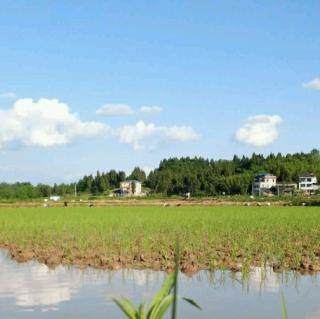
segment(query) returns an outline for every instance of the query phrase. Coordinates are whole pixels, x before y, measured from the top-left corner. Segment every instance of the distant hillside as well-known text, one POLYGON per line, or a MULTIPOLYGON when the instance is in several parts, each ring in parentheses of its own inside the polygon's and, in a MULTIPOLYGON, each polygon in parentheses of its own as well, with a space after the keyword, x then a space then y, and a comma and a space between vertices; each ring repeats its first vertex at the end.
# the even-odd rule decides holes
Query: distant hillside
POLYGON ((281 154, 271 154, 266 157, 262 155, 254 154, 250 157, 244 157, 240 158, 236 156, 231 160, 209 160, 201 158, 183 158, 179 159, 175 158, 161 161, 158 169, 150 173, 146 182, 148 187, 157 193, 164 193, 169 195, 190 192, 195 195, 215 195, 224 193, 232 195, 235 194, 245 194, 251 192, 251 186, 254 175, 260 172, 269 172, 277 176, 279 181, 297 182, 300 174, 313 173, 320 178, 320 152, 317 150, 313 150, 309 153, 300 153, 283 155, 281 154))
MULTIPOLYGON (((266 156, 254 154, 250 157, 242 157, 234 156, 232 160, 211 160, 200 158, 174 158, 162 160, 157 168, 147 176, 142 169, 136 167, 130 175, 126 176, 125 172, 112 170, 105 173, 98 172, 94 175, 85 176, 77 182, 77 193, 94 194, 105 194, 119 187, 120 182, 126 179, 133 179, 141 181, 146 188, 150 189, 150 193, 160 193, 166 195, 179 195, 190 191, 195 196, 212 196, 224 193, 230 195, 250 193, 253 176, 260 172, 268 172, 277 176, 279 181, 296 182, 301 174, 314 173, 320 180, 320 150, 313 150, 308 153, 300 153, 283 155, 279 153, 266 156)), ((17 183, 13 184, 3 183, 0 186, 0 199, 29 199, 49 196, 55 194, 63 196, 74 194, 75 184, 56 184, 52 186, 40 184, 36 186, 26 183, 17 183)))

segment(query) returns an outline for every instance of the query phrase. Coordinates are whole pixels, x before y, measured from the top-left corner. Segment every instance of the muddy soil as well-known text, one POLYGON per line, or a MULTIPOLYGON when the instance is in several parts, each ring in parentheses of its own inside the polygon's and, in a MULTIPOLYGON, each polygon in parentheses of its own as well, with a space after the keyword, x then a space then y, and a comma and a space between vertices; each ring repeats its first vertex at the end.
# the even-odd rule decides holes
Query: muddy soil
MULTIPOLYGON (((100 269, 115 270, 132 268, 135 269, 147 269, 171 272, 174 270, 175 260, 175 255, 173 249, 165 254, 156 251, 149 254, 140 253, 133 256, 129 256, 115 255, 107 256, 98 249, 94 251, 81 252, 75 247, 70 247, 68 254, 54 247, 44 249, 36 247, 21 248, 13 244, 0 244, 0 248, 8 251, 10 256, 18 262, 25 262, 33 260, 43 263, 53 268, 59 265, 70 265, 77 266, 81 268, 91 267, 100 269)), ((296 271, 305 274, 320 272, 320 248, 312 255, 317 257, 312 259, 306 252, 298 264, 293 257, 288 256, 280 262, 275 259, 270 261, 263 265, 261 256, 252 256, 249 263, 247 258, 240 252, 231 258, 230 251, 226 248, 216 249, 214 259, 206 252, 199 251, 196 255, 185 252, 181 252, 179 266, 180 270, 185 274, 192 275, 201 270, 229 270, 235 272, 246 271, 251 267, 260 267, 265 266, 272 267, 275 272, 289 271, 296 271)))

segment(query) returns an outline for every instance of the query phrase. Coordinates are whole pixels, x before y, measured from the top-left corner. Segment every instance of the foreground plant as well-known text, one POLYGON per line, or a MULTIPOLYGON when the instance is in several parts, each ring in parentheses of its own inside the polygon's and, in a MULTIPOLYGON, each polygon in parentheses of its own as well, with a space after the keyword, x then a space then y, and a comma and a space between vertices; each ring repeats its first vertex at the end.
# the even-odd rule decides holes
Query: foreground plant
POLYGON ((118 306, 126 316, 127 318, 132 319, 162 319, 172 305, 172 319, 176 319, 176 310, 177 300, 181 299, 187 302, 196 308, 201 309, 197 303, 191 299, 187 298, 179 298, 177 295, 177 277, 178 273, 176 269, 176 271, 168 276, 160 290, 156 294, 150 304, 146 308, 146 304, 142 304, 136 309, 132 302, 126 298, 114 299, 113 300, 118 306))
POLYGON ((286 304, 285 298, 283 293, 281 293, 281 297, 282 313, 282 319, 288 319, 287 309, 286 304))

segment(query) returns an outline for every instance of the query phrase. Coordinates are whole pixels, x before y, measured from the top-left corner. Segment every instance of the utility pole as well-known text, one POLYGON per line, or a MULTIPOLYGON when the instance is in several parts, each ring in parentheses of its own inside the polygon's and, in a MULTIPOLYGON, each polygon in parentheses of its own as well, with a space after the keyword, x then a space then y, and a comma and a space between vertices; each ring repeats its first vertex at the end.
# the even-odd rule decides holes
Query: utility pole
POLYGON ((76 198, 77 196, 77 183, 75 183, 74 188, 74 192, 76 198))

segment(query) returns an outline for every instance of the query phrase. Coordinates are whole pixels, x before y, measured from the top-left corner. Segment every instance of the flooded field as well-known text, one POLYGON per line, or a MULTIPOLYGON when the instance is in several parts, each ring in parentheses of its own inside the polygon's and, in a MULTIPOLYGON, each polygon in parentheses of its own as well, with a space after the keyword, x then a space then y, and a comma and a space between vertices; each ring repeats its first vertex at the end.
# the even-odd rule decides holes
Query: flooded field
POLYGON ((181 252, 179 269, 184 273, 193 274, 201 270, 211 270, 228 269, 233 271, 242 270, 246 271, 251 267, 270 266, 277 270, 296 270, 304 273, 320 271, 320 220, 319 207, 111 207, 109 208, 53 208, 47 209, 37 208, 20 208, 2 209, 0 213, 0 248, 7 248, 15 260, 20 261, 36 260, 50 266, 73 265, 113 270, 133 268, 150 269, 157 271, 172 271, 175 263, 175 244, 178 238, 181 252))
MULTIPOLYGON (((161 285, 166 275, 165 273, 145 270, 127 270, 111 271, 88 269, 82 270, 72 267, 59 266, 54 269, 50 269, 45 265, 34 262, 20 263, 11 260, 4 251, 0 251, 0 318, 59 318, 108 318, 119 319, 124 317, 111 300, 112 297, 126 296, 136 303, 149 300, 154 293, 161 285)), ((193 298, 203 307, 201 311, 181 303, 179 310, 179 318, 189 319, 194 318, 204 319, 211 318, 233 319, 268 318, 279 318, 281 314, 281 291, 285 296, 288 309, 289 319, 313 319, 320 318, 320 276, 298 275, 291 273, 280 275, 269 271, 265 274, 257 267, 250 275, 249 280, 242 280, 241 275, 228 272, 209 272, 203 271, 194 276, 190 277, 179 275, 179 294, 193 298)))

